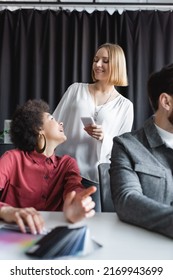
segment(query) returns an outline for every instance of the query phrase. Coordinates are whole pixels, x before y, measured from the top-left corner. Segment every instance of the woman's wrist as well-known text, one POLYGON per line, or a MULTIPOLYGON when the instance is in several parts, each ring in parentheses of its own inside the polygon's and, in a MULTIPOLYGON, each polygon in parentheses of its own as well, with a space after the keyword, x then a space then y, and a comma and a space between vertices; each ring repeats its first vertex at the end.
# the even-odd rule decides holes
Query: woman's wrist
POLYGON ((12 210, 13 208, 13 207, 8 205, 4 205, 0 207, 0 219, 6 220, 9 210, 12 210))

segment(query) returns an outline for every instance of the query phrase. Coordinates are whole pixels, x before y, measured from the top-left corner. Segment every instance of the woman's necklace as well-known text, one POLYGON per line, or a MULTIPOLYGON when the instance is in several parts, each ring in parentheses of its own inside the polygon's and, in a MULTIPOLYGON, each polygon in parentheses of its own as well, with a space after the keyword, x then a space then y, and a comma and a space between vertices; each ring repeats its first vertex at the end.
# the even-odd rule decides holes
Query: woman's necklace
POLYGON ((95 107, 94 116, 94 120, 97 122, 98 115, 101 110, 102 110, 105 104, 107 104, 111 97, 114 90, 114 88, 113 88, 110 93, 107 99, 106 100, 97 111, 96 107, 97 105, 96 106, 96 101, 95 90, 94 93, 94 99, 95 107))

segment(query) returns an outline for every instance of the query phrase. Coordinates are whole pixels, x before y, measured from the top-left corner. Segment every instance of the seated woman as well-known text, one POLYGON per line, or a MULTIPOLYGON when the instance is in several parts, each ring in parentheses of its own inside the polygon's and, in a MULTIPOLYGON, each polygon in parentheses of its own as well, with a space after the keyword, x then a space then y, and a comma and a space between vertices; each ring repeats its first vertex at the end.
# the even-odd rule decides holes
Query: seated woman
POLYGON ((61 157, 54 155, 55 148, 66 140, 66 137, 63 130, 63 123, 58 123, 50 113, 48 104, 41 100, 29 100, 24 105, 17 108, 12 119, 10 133, 12 141, 17 149, 10 150, 3 154, 0 159, 0 218, 7 222, 13 222, 17 223, 21 231, 26 233, 25 225, 29 226, 32 234, 41 233, 44 227, 44 221, 41 215, 38 211, 63 211, 67 220, 73 223, 78 221, 86 217, 92 217, 95 213, 94 209, 95 204, 90 196, 97 188, 93 186, 85 190, 81 183, 81 179, 78 167, 76 161, 67 154, 61 157))

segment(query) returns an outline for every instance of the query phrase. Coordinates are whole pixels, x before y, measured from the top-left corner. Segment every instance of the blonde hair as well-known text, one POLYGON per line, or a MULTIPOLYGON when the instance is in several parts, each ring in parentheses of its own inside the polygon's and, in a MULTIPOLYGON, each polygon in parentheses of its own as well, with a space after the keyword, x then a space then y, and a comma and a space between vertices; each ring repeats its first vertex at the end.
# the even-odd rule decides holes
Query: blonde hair
MULTIPOLYGON (((127 72, 126 65, 126 61, 123 49, 118 45, 116 44, 107 43, 100 45, 97 51, 102 48, 104 48, 107 50, 109 59, 109 70, 110 74, 107 82, 112 85, 119 86, 126 86, 128 85, 127 72)), ((92 78, 95 83, 96 80, 94 76, 94 72, 92 68, 92 78)))

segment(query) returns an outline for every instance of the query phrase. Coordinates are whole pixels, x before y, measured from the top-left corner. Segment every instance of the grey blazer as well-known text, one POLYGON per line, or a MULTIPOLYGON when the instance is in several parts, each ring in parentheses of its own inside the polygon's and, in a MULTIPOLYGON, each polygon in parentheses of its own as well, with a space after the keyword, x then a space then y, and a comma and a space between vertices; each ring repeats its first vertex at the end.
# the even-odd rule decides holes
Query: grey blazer
POLYGON ((159 135, 151 117, 144 125, 142 129, 128 133, 122 135, 114 138, 114 141, 111 158, 110 177, 111 189, 113 202, 118 215, 121 220, 143 227, 150 230, 155 231, 173 238, 173 165, 173 149, 166 146, 159 135))

